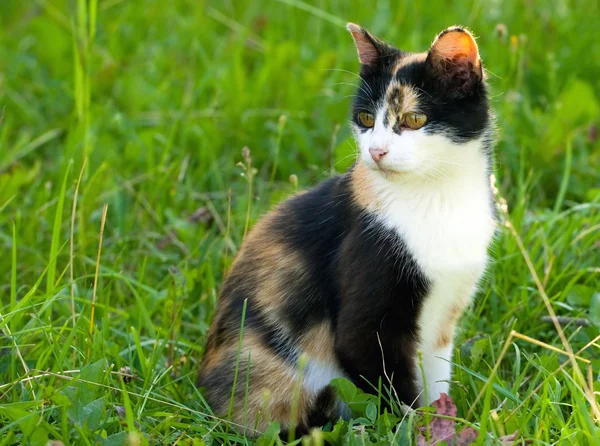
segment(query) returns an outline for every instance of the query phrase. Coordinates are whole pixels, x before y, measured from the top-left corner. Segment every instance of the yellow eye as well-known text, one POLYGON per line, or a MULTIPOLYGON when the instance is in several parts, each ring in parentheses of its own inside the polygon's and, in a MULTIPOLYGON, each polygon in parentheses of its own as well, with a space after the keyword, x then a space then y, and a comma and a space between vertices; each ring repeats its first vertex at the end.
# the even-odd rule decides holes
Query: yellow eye
POLYGON ((411 129, 416 130, 424 126, 427 121, 427 117, 425 114, 417 113, 407 113, 404 118, 406 126, 411 129))
POLYGON ((358 115, 359 120, 361 124, 365 127, 370 128, 374 126, 375 120, 373 114, 365 112, 360 112, 358 115))

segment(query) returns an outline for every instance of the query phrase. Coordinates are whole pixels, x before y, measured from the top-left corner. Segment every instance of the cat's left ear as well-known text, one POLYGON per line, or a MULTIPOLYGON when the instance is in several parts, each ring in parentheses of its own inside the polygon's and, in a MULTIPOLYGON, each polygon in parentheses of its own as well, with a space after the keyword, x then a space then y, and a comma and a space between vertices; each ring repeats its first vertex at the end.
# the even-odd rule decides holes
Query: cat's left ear
POLYGON ((370 34, 367 30, 353 23, 347 23, 347 29, 352 35, 357 49, 359 60, 363 66, 376 66, 392 53, 393 49, 388 45, 370 34))
POLYGON ((440 33, 434 41, 428 55, 427 60, 428 66, 445 86, 467 91, 471 89, 483 79, 483 73, 481 61, 477 45, 473 36, 467 29, 460 27, 451 27, 440 33))

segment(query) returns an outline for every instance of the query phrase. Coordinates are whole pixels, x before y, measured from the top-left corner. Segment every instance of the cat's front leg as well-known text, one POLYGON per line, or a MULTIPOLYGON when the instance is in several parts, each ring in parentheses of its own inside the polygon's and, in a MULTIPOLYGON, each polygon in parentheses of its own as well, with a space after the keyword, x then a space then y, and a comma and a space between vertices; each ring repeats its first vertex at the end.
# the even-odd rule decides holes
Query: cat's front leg
POLYGON ((417 372, 420 395, 419 401, 420 405, 427 405, 439 398, 441 393, 449 393, 452 367, 453 340, 459 317, 468 305, 474 290, 475 276, 471 274, 460 276, 455 274, 441 278, 432 288, 425 303, 419 318, 419 348, 422 354, 421 367, 417 367, 417 372))
POLYGON ((447 345, 443 345, 435 344, 423 347, 421 351, 421 366, 418 371, 420 393, 419 404, 422 406, 428 405, 439 398, 442 393, 449 394, 449 385, 452 370, 451 366, 453 347, 451 339, 447 345))
POLYGON ((418 345, 419 354, 415 362, 417 369, 418 386, 419 390, 419 405, 423 406, 428 405, 439 398, 441 393, 449 394, 449 384, 451 377, 451 365, 453 349, 453 339, 457 320, 460 313, 459 305, 444 305, 443 301, 436 304, 435 299, 431 299, 425 304, 424 313, 429 317, 422 317, 420 321, 420 341, 418 345))

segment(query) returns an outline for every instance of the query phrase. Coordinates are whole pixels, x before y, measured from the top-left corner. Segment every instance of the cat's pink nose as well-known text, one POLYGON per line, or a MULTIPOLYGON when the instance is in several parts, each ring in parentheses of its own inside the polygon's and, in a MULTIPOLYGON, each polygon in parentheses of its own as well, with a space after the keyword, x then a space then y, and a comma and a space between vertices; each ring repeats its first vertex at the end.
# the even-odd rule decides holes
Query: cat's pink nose
POLYGON ((379 163, 388 152, 389 151, 381 148, 370 148, 369 151, 373 160, 378 163, 379 163))

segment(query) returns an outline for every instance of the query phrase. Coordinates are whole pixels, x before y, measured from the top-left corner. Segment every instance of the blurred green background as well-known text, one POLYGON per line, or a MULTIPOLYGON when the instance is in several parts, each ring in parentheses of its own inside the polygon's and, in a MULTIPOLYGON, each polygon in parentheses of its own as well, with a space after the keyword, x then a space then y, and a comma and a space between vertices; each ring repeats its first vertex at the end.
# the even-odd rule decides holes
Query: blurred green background
MULTIPOLYGON (((592 320, 590 328, 566 327, 575 346, 582 347, 596 335, 600 316, 599 246, 600 154, 600 64, 599 13, 597 0, 563 1, 519 0, 402 2, 398 1, 203 0, 0 1, 0 252, 0 328, 0 385, 0 402, 26 400, 34 403, 11 413, 10 404, 0 405, 0 434, 10 432, 8 443, 37 435, 92 440, 126 431, 118 420, 83 428, 61 399, 63 380, 36 381, 36 395, 21 381, 28 370, 74 371, 97 361, 133 368, 144 379, 138 393, 178 401, 177 414, 192 408, 206 412, 192 384, 220 282, 242 240, 244 230, 277 201, 350 166, 355 149, 347 123, 359 67, 351 37, 345 29, 346 21, 357 22, 384 40, 408 51, 425 51, 440 30, 457 23, 474 31, 487 74, 498 127, 495 174, 514 221, 559 313, 592 320), (103 205, 108 205, 101 260, 96 264, 103 205), (41 397, 51 401, 57 415, 39 408, 41 397), (38 424, 34 430, 19 420, 25 413, 38 424), (242 147, 250 148, 251 167, 242 155, 242 147), (165 372, 165 363, 179 370, 173 377, 165 372), (72 208, 80 173, 77 208, 72 208)), ((455 377, 471 390, 455 395, 462 417, 484 383, 469 372, 487 377, 511 328, 560 346, 555 330, 540 318, 547 314, 513 238, 502 231, 495 248, 496 263, 460 336, 463 341, 478 335, 478 350, 457 358, 469 371, 455 377)), ((144 412, 165 407, 135 398, 126 405, 116 390, 102 401, 104 417, 119 400, 140 424, 127 427, 172 442, 189 427, 164 428, 161 416, 144 412)), ((511 422, 527 434, 561 438, 551 427, 564 423, 566 435, 580 435, 590 426, 565 409, 557 419, 524 415, 511 422)), ((514 351, 498 385, 517 396, 548 378, 542 373, 513 367, 523 351, 514 351)), ((549 399, 552 408, 580 403, 564 389, 549 399)), ((214 434, 222 431, 198 414, 194 422, 214 434)), ((97 376, 98 383, 120 387, 111 374, 97 376)), ((489 415, 490 406, 478 407, 477 423, 489 415)), ((543 350, 524 343, 522 349, 542 355, 543 350)), ((540 360, 549 371, 556 355, 540 360)), ((596 366, 598 353, 587 350, 596 366)))

